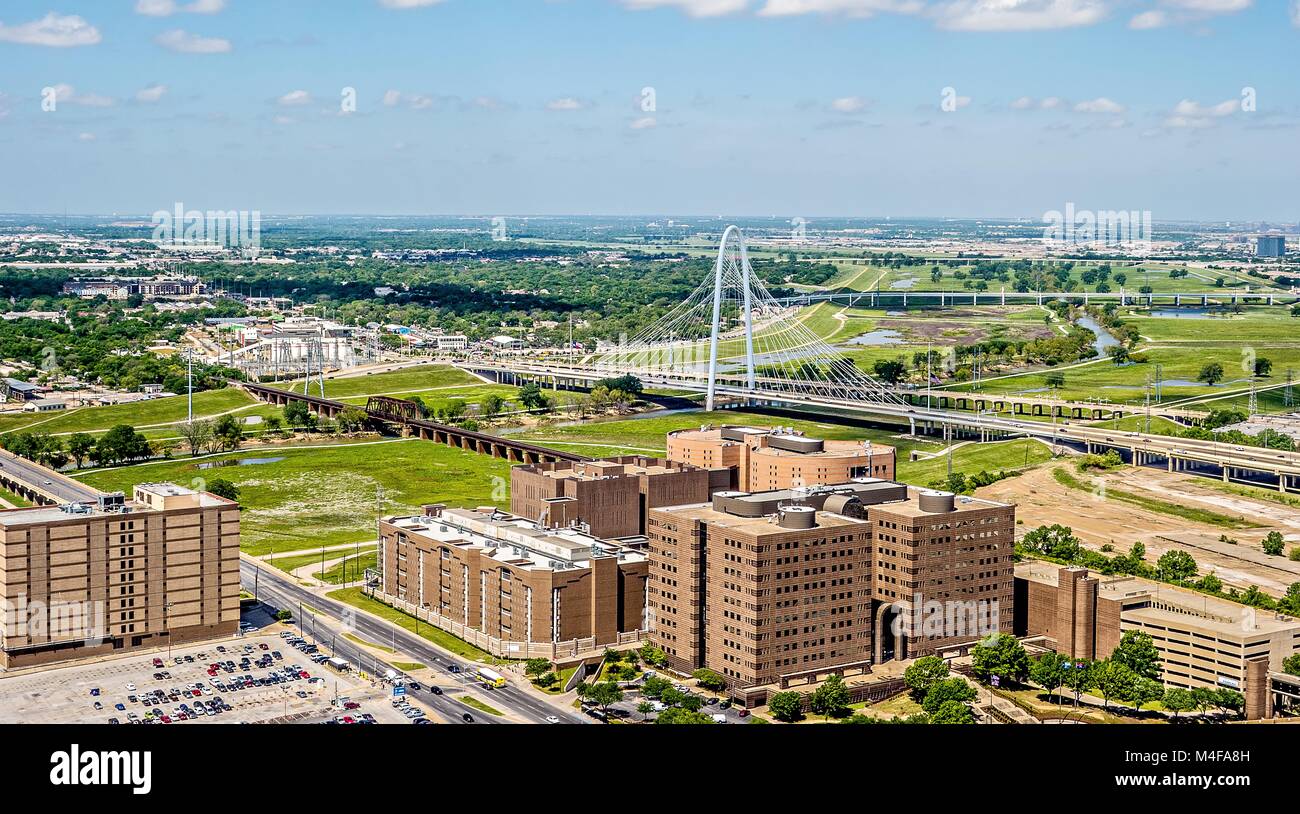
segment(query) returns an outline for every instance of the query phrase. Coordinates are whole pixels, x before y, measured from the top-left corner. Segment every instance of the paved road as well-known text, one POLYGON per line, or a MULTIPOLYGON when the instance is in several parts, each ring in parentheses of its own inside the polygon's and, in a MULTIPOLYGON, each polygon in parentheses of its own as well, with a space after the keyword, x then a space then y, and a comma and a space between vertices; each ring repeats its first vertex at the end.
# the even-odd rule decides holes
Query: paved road
MULTIPOLYGON (((549 716, 558 717, 562 723, 592 723, 587 717, 554 706, 526 691, 514 686, 488 690, 463 673, 453 674, 446 669, 452 663, 466 668, 467 663, 407 630, 360 613, 344 604, 304 589, 278 570, 262 568, 256 577, 258 598, 298 614, 299 603, 304 603, 330 616, 323 623, 339 630, 339 620, 346 615, 355 620, 355 634, 378 644, 388 644, 446 676, 437 683, 444 689, 475 689, 477 695, 494 707, 501 708, 531 723, 545 723, 549 716)), ((417 699, 458 721, 467 709, 478 722, 501 723, 486 713, 472 709, 445 695, 439 696, 427 690, 415 692, 417 699)), ((332 637, 341 657, 359 664, 376 662, 376 657, 361 652, 356 646, 341 636, 332 637)), ((241 560, 241 583, 245 590, 253 591, 257 568, 252 564, 241 560)), ((310 632, 315 617, 304 609, 306 630, 310 632)))
POLYGON ((94 501, 103 493, 97 490, 54 472, 33 462, 6 452, 0 451, 0 478, 18 482, 49 497, 57 502, 64 503, 94 501))

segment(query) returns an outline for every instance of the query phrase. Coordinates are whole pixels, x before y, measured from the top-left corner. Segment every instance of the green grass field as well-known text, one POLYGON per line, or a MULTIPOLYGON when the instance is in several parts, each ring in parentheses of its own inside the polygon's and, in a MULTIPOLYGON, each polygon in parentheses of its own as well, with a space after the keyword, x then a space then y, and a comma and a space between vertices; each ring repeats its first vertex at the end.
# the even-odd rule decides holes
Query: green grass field
MULTIPOLYGON (((335 590, 328 593, 328 597, 369 612, 412 632, 416 632, 416 622, 415 618, 379 601, 372 599, 359 588, 354 587, 335 590)), ((485 651, 426 623, 419 623, 418 635, 440 647, 462 657, 476 661, 495 662, 494 658, 485 651)))
POLYGON ((385 496, 384 513, 412 512, 424 503, 437 501, 456 506, 508 505, 508 466, 505 461, 421 440, 389 440, 380 442, 340 443, 320 448, 298 449, 291 447, 235 453, 204 459, 200 462, 253 457, 283 457, 274 463, 200 470, 194 461, 174 460, 83 474, 80 479, 101 489, 130 491, 137 482, 171 481, 187 487, 204 478, 221 477, 241 487, 243 549, 252 554, 300 550, 373 539, 377 514, 376 491, 382 486, 385 496))
MULTIPOLYGON (((1021 470, 1039 465, 1053 459, 1050 451, 1041 443, 1021 439, 990 443, 973 443, 955 448, 952 453, 952 470, 969 476, 984 471, 994 473, 1004 470, 1021 470)), ((897 467, 899 481, 918 486, 928 486, 934 482, 946 479, 948 468, 948 455, 941 455, 935 458, 912 462, 904 459, 899 461, 897 467)))
MULTIPOLYGON (((114 406, 78 408, 51 414, 20 414, 0 416, 0 433, 22 430, 39 431, 59 435, 79 432, 96 433, 106 431, 116 425, 128 424, 140 429, 154 425, 176 425, 186 421, 188 414, 187 397, 183 395, 114 406)), ((238 410, 237 415, 246 415, 245 410, 256 408, 257 402, 242 391, 233 388, 201 392, 194 395, 194 415, 200 419, 238 410)))

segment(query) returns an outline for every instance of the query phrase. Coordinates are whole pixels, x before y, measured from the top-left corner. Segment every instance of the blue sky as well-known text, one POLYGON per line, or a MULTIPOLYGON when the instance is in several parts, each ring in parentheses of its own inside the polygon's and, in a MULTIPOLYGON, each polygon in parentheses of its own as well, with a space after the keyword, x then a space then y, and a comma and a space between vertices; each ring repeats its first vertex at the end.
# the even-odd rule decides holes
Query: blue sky
POLYGON ((180 203, 199 209, 256 209, 266 213, 479 214, 695 214, 1036 217, 1072 202, 1081 209, 1150 209, 1156 219, 1300 221, 1300 5, 1291 0, 372 0, 4 0, 0 22, 0 212, 150 213, 180 203), (356 89, 356 111, 342 110, 344 88, 356 89))

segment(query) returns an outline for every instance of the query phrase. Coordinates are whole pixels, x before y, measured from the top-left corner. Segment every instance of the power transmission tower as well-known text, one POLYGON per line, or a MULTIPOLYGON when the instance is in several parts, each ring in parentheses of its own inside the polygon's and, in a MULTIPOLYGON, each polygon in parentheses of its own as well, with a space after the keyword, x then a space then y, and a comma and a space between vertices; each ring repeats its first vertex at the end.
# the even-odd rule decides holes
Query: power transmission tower
POLYGON ((1287 369, 1286 386, 1284 392, 1284 406, 1289 407, 1294 406, 1293 386, 1294 369, 1287 369))
POLYGON ((1258 414, 1258 403, 1257 398, 1256 385, 1254 381, 1252 381, 1250 390, 1248 411, 1250 416, 1254 416, 1258 414))
POLYGON ((1157 404, 1162 403, 1163 364, 1157 364, 1155 367, 1155 384, 1154 388, 1155 400, 1157 404))
POLYGON ((304 395, 310 395, 310 389, 313 383, 313 374, 319 386, 320 398, 325 399, 324 373, 323 330, 320 334, 308 340, 306 350, 306 374, 304 378, 304 395))

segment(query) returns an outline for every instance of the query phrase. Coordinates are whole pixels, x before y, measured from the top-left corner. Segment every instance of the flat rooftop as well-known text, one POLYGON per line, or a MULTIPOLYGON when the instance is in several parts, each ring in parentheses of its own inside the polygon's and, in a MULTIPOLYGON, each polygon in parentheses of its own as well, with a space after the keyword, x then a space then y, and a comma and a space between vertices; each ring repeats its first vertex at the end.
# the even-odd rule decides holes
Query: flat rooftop
POLYGON ((643 548, 644 538, 640 537, 625 541, 601 539, 574 528, 547 528, 527 519, 488 508, 478 509, 443 509, 438 516, 423 515, 385 518, 392 526, 436 542, 480 548, 489 556, 525 569, 565 570, 589 567, 593 558, 616 557, 623 562, 642 562, 647 558, 638 549, 643 548))
MULTIPOLYGON (((745 517, 714 509, 712 503, 703 503, 672 507, 672 515, 677 518, 706 522, 713 527, 740 531, 757 537, 777 533, 785 534, 795 530, 781 526, 774 521, 775 514, 756 517, 745 517)), ((815 515, 816 528, 821 529, 870 525, 868 520, 851 518, 829 512, 817 511, 815 515)))
MULTIPOLYGON (((1234 640, 1290 630, 1300 631, 1300 619, 1251 607, 1180 587, 1132 576, 1111 577, 1090 573, 1099 583, 1098 598, 1121 602, 1123 618, 1180 629, 1199 628, 1234 640)), ((1028 560, 1015 565, 1015 577, 1058 587, 1060 566, 1046 561, 1028 560)))

